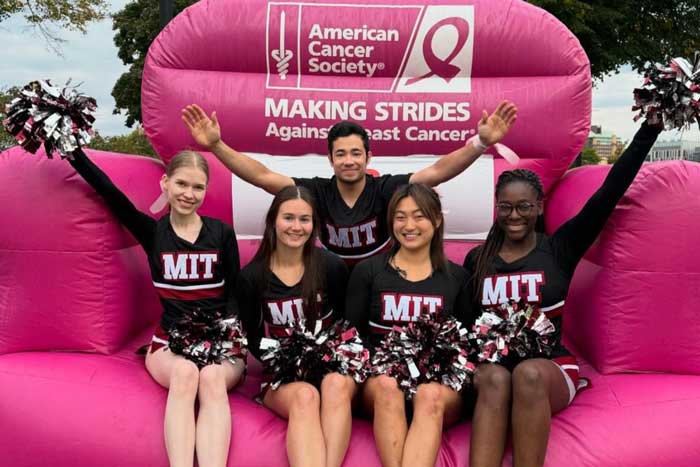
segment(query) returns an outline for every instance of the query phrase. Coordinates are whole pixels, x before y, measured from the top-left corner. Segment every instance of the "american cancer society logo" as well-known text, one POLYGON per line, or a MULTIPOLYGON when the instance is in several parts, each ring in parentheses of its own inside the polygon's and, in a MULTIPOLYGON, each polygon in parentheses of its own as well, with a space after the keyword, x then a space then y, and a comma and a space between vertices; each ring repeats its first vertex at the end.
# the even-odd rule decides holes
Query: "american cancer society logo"
POLYGON ((270 2, 268 6, 266 35, 267 45, 267 87, 273 89, 296 89, 343 92, 462 93, 471 91, 471 74, 474 40, 474 9, 473 5, 420 6, 283 3, 270 2))

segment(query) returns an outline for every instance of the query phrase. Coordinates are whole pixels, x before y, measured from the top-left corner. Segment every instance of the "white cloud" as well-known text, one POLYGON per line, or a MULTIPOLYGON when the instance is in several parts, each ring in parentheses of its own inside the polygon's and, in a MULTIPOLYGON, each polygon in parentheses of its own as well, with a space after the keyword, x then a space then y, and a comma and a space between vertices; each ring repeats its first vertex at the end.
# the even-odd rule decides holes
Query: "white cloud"
MULTIPOLYGON (((633 120, 637 112, 633 112, 631 108, 634 103, 633 90, 641 86, 643 82, 643 77, 627 67, 619 74, 608 77, 593 89, 593 102, 592 125, 602 125, 604 131, 609 131, 626 140, 631 140, 640 123, 633 120)), ((689 130, 682 132, 674 131, 664 132, 659 139, 668 140, 681 138, 691 141, 700 141, 700 131, 696 125, 689 130)))

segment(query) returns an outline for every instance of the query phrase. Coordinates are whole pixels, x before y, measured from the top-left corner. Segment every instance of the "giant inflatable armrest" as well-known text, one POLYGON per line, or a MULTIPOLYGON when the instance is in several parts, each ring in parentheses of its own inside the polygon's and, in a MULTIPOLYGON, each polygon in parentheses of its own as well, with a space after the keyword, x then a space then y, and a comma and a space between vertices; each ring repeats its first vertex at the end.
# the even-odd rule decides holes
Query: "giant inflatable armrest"
MULTIPOLYGON (((16 147, 0 154, 0 198, 6 223, 0 232, 0 353, 33 350, 67 350, 112 353, 136 332, 157 321, 160 306, 153 291, 143 250, 108 210, 102 199, 75 171, 67 162, 59 159, 47 159, 42 150, 34 156, 16 147)), ((158 182, 163 172, 163 164, 153 159, 92 151, 86 153, 97 163, 142 211, 146 212, 160 194, 158 182)))
MULTIPOLYGON (((676 161, 644 165, 630 188, 616 208, 598 239, 588 251, 576 270, 567 299, 564 332, 572 347, 603 374, 629 372, 660 372, 700 374, 700 321, 696 318, 700 305, 700 256, 697 245, 697 238, 700 228, 700 164, 676 161)), ((552 231, 579 211, 588 198, 601 184, 610 166, 595 166, 576 169, 566 174, 550 194, 545 211, 548 233, 552 231)))

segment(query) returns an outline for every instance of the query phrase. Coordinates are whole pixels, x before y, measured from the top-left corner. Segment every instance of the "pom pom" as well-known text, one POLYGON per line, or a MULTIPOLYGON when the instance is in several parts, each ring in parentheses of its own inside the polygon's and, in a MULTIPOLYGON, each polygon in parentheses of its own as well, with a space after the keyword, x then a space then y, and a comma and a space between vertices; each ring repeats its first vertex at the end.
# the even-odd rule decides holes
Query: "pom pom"
POLYGON ((80 146, 88 144, 93 133, 92 124, 95 119, 93 113, 97 107, 95 99, 81 94, 77 90, 77 86, 70 86, 70 79, 63 88, 52 85, 49 80, 34 81, 25 86, 19 96, 6 105, 6 118, 2 120, 3 125, 25 150, 34 153, 44 144, 47 156, 51 159, 55 149, 64 158, 71 158, 71 153, 80 146))
POLYGON ((369 354, 355 328, 349 326, 349 322, 341 320, 322 331, 320 320, 316 321, 315 329, 311 331, 306 328, 305 320, 301 319, 287 330, 288 336, 279 339, 263 338, 259 346, 264 352, 261 358, 265 373, 274 375, 272 382, 263 384, 263 390, 268 384, 273 390, 284 384, 303 380, 319 388, 324 375, 336 372, 352 377, 358 384, 366 380, 366 371, 369 354))
POLYGON ((169 336, 169 349, 177 354, 182 355, 202 368, 211 364, 217 364, 227 360, 234 364, 239 359, 245 359, 247 352, 247 341, 238 318, 223 318, 221 312, 205 311, 197 308, 184 317, 173 325, 168 332, 169 336))
POLYGON ((415 395, 418 385, 431 382, 438 382, 458 392, 470 383, 476 366, 468 360, 469 349, 468 332, 455 318, 441 314, 422 314, 417 320, 403 327, 396 327, 386 335, 373 354, 371 362, 371 372, 373 376, 384 375, 394 377, 408 400, 412 399, 415 395))
POLYGON ((540 309, 523 301, 517 302, 511 301, 494 308, 487 309, 476 321, 473 327, 473 332, 469 334, 469 339, 477 350, 477 361, 482 362, 500 363, 509 367, 514 367, 519 361, 530 358, 548 357, 555 343, 553 335, 555 331, 555 326, 540 309))
POLYGON ((692 62, 681 57, 674 58, 666 65, 658 64, 650 64, 645 71, 645 80, 642 88, 634 89, 635 104, 631 110, 639 110, 639 114, 634 117, 635 121, 641 118, 646 118, 650 124, 662 124, 666 130, 686 128, 696 122, 700 125, 700 52, 696 52, 692 62))

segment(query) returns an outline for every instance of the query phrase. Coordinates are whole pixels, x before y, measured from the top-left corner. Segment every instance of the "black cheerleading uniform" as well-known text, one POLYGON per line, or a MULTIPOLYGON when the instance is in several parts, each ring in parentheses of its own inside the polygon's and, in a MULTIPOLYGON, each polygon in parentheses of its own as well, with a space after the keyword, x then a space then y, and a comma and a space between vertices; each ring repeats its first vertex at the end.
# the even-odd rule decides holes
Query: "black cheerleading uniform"
POLYGON ((470 314, 470 295, 467 286, 467 273, 461 266, 448 261, 447 271, 434 271, 432 275, 425 279, 413 282, 402 277, 396 269, 389 264, 391 252, 386 252, 359 263, 352 272, 348 286, 346 305, 346 316, 352 325, 356 327, 370 349, 375 348, 381 340, 395 325, 404 326, 418 318, 422 313, 447 313, 463 323, 474 321, 470 314))
POLYGON ((205 311, 223 311, 225 316, 231 317, 237 314, 235 298, 235 280, 240 268, 238 249, 233 227, 213 218, 201 216, 202 226, 196 242, 192 243, 179 237, 172 228, 168 213, 157 221, 139 211, 131 202, 112 182, 81 150, 76 150, 71 164, 105 201, 109 208, 124 226, 130 231, 146 252, 152 279, 164 311, 159 326, 167 332, 173 324, 195 308, 205 311))
MULTIPOLYGON (((562 225, 550 236, 538 233, 535 248, 522 258, 510 263, 506 262, 496 255, 490 272, 484 279, 481 297, 475 306, 488 308, 508 301, 524 299, 530 303, 538 305, 555 326, 555 346, 551 358, 556 360, 562 357, 571 357, 571 353, 561 344, 562 318, 570 282, 577 264, 598 236, 615 207, 633 181, 661 130, 643 123, 631 143, 611 169, 603 184, 591 197, 577 215, 562 225)), ((476 268, 476 256, 481 246, 471 250, 465 259, 464 266, 471 278, 476 268)))
MULTIPOLYGON (((262 261, 254 260, 244 267, 237 278, 236 293, 242 322, 247 335, 249 351, 259 359, 262 353, 259 348, 260 340, 264 337, 282 337, 287 335, 286 331, 299 319, 308 316, 303 298, 301 281, 293 286, 286 285, 272 272, 265 274, 262 261)), ((318 253, 324 272, 325 286, 318 295, 318 316, 324 329, 343 317, 344 311, 346 286, 348 275, 347 267, 340 258, 329 252, 319 248, 318 253)))
POLYGON ((387 205, 394 192, 399 186, 408 184, 411 174, 402 175, 383 175, 377 178, 365 174, 366 183, 364 189, 352 208, 348 207, 338 190, 336 178, 293 178, 296 185, 309 189, 316 200, 317 211, 321 221, 321 242, 330 251, 341 257, 351 267, 359 261, 382 252, 388 247, 390 238, 387 222, 387 205))

